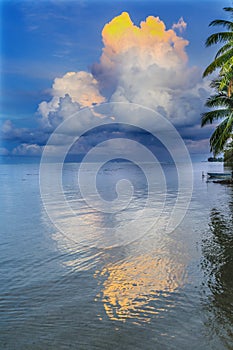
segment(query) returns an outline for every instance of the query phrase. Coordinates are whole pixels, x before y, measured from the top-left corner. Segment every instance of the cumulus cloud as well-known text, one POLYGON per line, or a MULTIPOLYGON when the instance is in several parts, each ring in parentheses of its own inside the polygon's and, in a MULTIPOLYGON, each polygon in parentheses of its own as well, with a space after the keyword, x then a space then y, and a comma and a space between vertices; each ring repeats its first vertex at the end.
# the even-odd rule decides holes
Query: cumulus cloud
POLYGON ((172 29, 177 29, 181 32, 182 32, 186 29, 187 25, 187 24, 184 20, 182 16, 177 23, 173 24, 172 29))
MULTIPOLYGON (((188 41, 177 35, 173 29, 166 29, 165 24, 157 17, 150 16, 137 27, 132 22, 128 14, 125 12, 115 18, 105 26, 102 33, 104 46, 101 58, 100 63, 93 66, 93 74, 103 87, 108 86, 105 81, 114 82, 115 89, 110 97, 110 101, 117 102, 134 102, 154 109, 161 113, 167 118, 176 126, 197 122, 202 109, 203 97, 208 96, 208 85, 202 82, 200 69, 193 67, 188 67, 187 62, 187 55, 185 51, 188 41)), ((178 23, 172 28, 185 28, 185 22, 181 18, 178 23)))
POLYGON ((176 34, 172 29, 166 30, 165 24, 157 17, 149 16, 146 20, 141 22, 139 27, 134 25, 128 13, 123 12, 120 16, 116 17, 103 28, 102 34, 104 46, 101 61, 102 65, 113 65, 118 63, 118 56, 134 49, 138 52, 139 56, 134 56, 135 63, 139 66, 145 67, 151 64, 158 64, 165 67, 169 64, 169 66, 174 65, 176 66, 181 60, 187 60, 187 56, 183 48, 188 45, 188 41, 176 35, 176 34))
POLYGON ((99 93, 97 80, 93 77, 91 73, 84 72, 83 70, 79 72, 69 72, 65 74, 62 78, 55 78, 53 86, 53 96, 64 97, 67 93, 71 98, 73 102, 77 102, 83 107, 89 107, 94 104, 105 102, 105 98, 99 93))
MULTIPOLYGON (((75 126, 70 126, 79 129, 83 125, 92 127, 94 119, 100 116, 96 114, 89 115, 76 113, 84 108, 105 102, 131 102, 154 109, 168 119, 183 132, 185 126, 190 129, 200 124, 200 114, 203 110, 203 102, 210 93, 207 81, 203 82, 200 70, 196 67, 189 67, 188 62, 188 57, 185 49, 189 42, 179 34, 184 31, 187 25, 182 17, 173 25, 171 29, 167 29, 163 21, 156 17, 150 16, 137 27, 132 21, 128 13, 124 12, 105 25, 102 32, 103 48, 100 60, 91 67, 91 72, 68 72, 63 76, 55 79, 51 91, 51 100, 41 102, 38 108, 40 116, 40 130, 42 134, 50 133, 64 120, 75 113, 77 114, 75 126)), ((26 129, 18 130, 8 122, 3 126, 3 131, 6 138, 15 137, 21 138, 23 145, 22 149, 15 150, 15 152, 24 152, 29 143, 41 145, 45 141, 47 136, 42 140, 42 136, 39 131, 30 132, 26 129), (37 142, 36 138, 43 142, 37 142)), ((130 112, 127 121, 133 123, 135 116, 130 112)))
POLYGON ((187 40, 177 34, 174 29, 185 30, 186 24, 182 17, 171 29, 167 29, 164 23, 157 17, 150 16, 138 26, 134 25, 128 13, 124 12, 105 25, 102 32, 103 48, 99 63, 93 64, 92 73, 82 72, 67 72, 63 77, 55 79, 52 89, 52 99, 48 102, 42 102, 39 107, 43 122, 53 128, 73 112, 83 107, 108 101, 115 102, 131 102, 155 109, 176 126, 193 124, 199 122, 199 115, 203 108, 203 99, 208 96, 209 90, 207 84, 201 80, 201 71, 194 67, 190 68, 187 64, 188 58, 185 49, 188 44, 187 40))
POLYGON ((209 138, 205 138, 207 139, 198 140, 200 141, 192 140, 190 139, 185 141, 186 145, 189 150, 190 153, 193 154, 200 154, 200 153, 204 154, 208 153, 209 145, 209 138))
POLYGON ((105 99, 101 94, 98 87, 98 83, 91 73, 82 71, 78 72, 70 72, 66 73, 63 77, 55 79, 52 88, 52 99, 48 102, 44 101, 40 103, 38 110, 42 117, 42 120, 45 125, 54 127, 55 126, 64 119, 71 115, 74 111, 77 111, 83 107, 91 107, 92 105, 101 103, 105 101, 105 99))
MULTIPOLYGON (((117 86, 118 77, 122 78, 126 74, 125 79, 128 79, 127 74, 136 75, 143 71, 145 72, 149 67, 158 67, 166 69, 169 67, 177 68, 180 64, 187 61, 187 56, 184 48, 188 45, 188 41, 178 36, 173 29, 166 30, 165 24, 157 17, 149 16, 146 20, 141 22, 139 27, 134 25, 128 13, 124 12, 121 15, 116 17, 103 27, 102 35, 104 46, 99 65, 94 63, 92 71, 95 77, 99 80, 102 87, 109 89, 110 85, 117 86)), ((154 75, 150 76, 150 80, 152 79, 159 84, 159 76, 154 75)), ((145 80, 149 77, 146 74, 145 80)))
POLYGON ((39 128, 34 129, 26 128, 17 128, 10 120, 6 120, 2 125, 0 135, 3 140, 10 141, 19 141, 20 143, 31 144, 36 143, 40 145, 44 145, 47 141, 50 133, 43 129, 39 128))
POLYGON ((23 144, 25 143, 21 144, 15 148, 13 149, 12 153, 13 155, 22 156, 40 156, 42 153, 43 149, 44 148, 36 144, 23 144))

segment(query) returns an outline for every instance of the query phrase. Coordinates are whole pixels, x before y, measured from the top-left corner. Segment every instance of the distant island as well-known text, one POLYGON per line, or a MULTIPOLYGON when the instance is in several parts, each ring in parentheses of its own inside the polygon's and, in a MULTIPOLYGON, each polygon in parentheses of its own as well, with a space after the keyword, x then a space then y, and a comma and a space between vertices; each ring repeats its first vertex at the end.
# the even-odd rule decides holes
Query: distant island
POLYGON ((208 162, 222 162, 225 160, 221 157, 218 158, 214 157, 209 157, 208 160, 208 162))

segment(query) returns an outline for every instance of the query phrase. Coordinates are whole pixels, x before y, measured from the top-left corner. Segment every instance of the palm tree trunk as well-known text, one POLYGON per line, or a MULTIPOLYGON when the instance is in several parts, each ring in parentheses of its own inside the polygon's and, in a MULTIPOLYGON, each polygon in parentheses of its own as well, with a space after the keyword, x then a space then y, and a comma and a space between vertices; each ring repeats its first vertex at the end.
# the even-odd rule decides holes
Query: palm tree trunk
POLYGON ((229 83, 227 93, 228 97, 232 97, 231 96, 233 92, 233 78, 232 78, 229 83))

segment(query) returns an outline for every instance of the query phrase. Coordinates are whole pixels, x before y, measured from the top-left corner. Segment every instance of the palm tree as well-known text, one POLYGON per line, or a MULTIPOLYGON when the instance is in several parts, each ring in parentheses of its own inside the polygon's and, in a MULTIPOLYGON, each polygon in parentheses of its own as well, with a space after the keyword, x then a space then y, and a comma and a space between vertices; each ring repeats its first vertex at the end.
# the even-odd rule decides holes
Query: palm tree
MULTIPOLYGON (((220 43, 225 43, 218 51, 213 62, 206 68, 202 76, 205 77, 212 73, 217 69, 220 69, 219 75, 223 78, 219 88, 222 89, 226 86, 228 86, 228 95, 230 96, 233 91, 233 68, 232 70, 233 64, 233 22, 228 20, 223 20, 215 20, 210 23, 210 26, 218 26, 220 25, 227 29, 227 31, 215 33, 209 36, 206 41, 206 46, 208 47, 220 43)), ((233 16, 233 7, 224 7, 224 11, 230 12, 231 16, 233 16)))
POLYGON ((211 152, 212 150, 215 156, 223 151, 229 139, 231 138, 233 126, 233 99, 228 96, 228 90, 226 86, 223 90, 219 90, 219 85, 221 84, 221 80, 215 80, 211 82, 211 87, 215 89, 216 93, 211 96, 207 99, 205 106, 210 108, 214 108, 214 110, 206 112, 202 114, 202 121, 201 125, 202 127, 207 124, 211 124, 215 121, 221 119, 221 122, 216 128, 210 139, 211 152))
POLYGON ((232 165, 233 161, 233 141, 231 141, 226 147, 224 153, 224 163, 228 165, 232 165))
MULTIPOLYGON (((216 128, 210 139, 211 150, 215 156, 223 151, 228 141, 232 137, 233 121, 233 22, 225 20, 215 20, 210 23, 210 26, 215 26, 220 25, 227 29, 228 31, 221 32, 213 34, 206 39, 206 47, 219 43, 225 43, 218 51, 213 62, 207 67, 203 74, 204 78, 218 69, 218 78, 212 81, 211 86, 216 92, 206 100, 206 106, 214 110, 202 113, 202 121, 201 125, 211 124, 215 121, 221 119, 220 123, 216 128)), ((233 16, 233 7, 225 7, 224 10, 228 12, 233 16)))

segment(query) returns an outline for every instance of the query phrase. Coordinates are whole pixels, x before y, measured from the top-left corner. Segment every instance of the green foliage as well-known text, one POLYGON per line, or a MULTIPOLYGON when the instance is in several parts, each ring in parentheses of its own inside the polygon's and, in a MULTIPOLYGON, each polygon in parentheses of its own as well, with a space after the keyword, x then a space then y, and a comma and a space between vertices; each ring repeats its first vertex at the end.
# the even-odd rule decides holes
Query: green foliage
POLYGON ((233 141, 231 141, 227 146, 224 151, 224 162, 227 164, 231 164, 232 166, 233 162, 233 141))
MULTIPOLYGON (((217 126, 210 139, 210 146, 215 156, 224 151, 232 134, 233 126, 233 22, 229 20, 217 20, 211 21, 210 26, 221 26, 227 31, 212 34, 206 39, 206 47, 216 44, 223 43, 223 45, 217 52, 215 58, 205 70, 203 74, 203 78, 218 70, 218 78, 211 82, 210 86, 215 89, 215 94, 211 95, 207 100, 205 106, 213 110, 202 113, 202 118, 201 127, 207 124, 211 124, 217 120, 220 120, 220 124, 217 126)), ((225 7, 224 10, 228 12, 233 16, 233 7, 225 7)))

